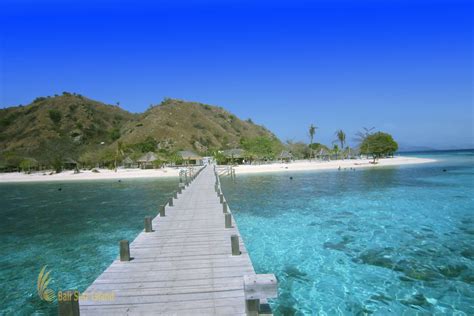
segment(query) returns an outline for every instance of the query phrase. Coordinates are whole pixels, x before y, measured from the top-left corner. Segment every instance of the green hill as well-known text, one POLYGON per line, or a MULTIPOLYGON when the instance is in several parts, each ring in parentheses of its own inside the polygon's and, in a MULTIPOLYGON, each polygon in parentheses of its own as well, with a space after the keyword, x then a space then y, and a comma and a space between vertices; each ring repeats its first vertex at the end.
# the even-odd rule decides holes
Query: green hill
POLYGON ((238 147, 242 138, 251 138, 261 136, 276 137, 264 127, 253 124, 251 120, 243 121, 222 108, 194 102, 188 102, 171 99, 167 99, 159 105, 152 107, 143 114, 138 122, 130 122, 125 127, 124 133, 120 140, 127 144, 140 143, 150 136, 156 139, 158 148, 169 150, 191 149, 203 153, 218 149, 238 147))
POLYGON ((136 157, 149 150, 168 156, 179 150, 193 150, 201 154, 209 154, 215 150, 238 147, 242 140, 260 137, 268 137, 279 143, 278 139, 269 130, 255 124, 250 120, 243 121, 222 108, 199 103, 168 99, 140 114, 133 114, 113 105, 108 105, 76 94, 64 93, 60 96, 38 98, 29 105, 0 109, 0 168, 5 170, 17 168, 24 159, 46 167, 54 166, 59 167, 64 160, 72 159, 88 165, 102 164, 109 165, 114 159, 119 145, 125 155, 136 157))

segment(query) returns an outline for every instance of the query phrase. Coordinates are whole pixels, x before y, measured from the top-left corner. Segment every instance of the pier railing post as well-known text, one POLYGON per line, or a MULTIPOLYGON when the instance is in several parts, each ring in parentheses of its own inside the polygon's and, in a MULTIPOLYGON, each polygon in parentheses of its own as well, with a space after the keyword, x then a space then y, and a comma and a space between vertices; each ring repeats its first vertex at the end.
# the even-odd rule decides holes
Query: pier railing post
POLYGON ((232 255, 234 256, 241 255, 240 247, 239 242, 239 236, 235 234, 233 235, 231 235, 231 243, 232 255))
POLYGON ((160 217, 164 217, 165 215, 165 205, 160 205, 160 207, 159 211, 160 217))
POLYGON ((129 241, 127 240, 121 240, 120 243, 120 261, 130 261, 130 256, 129 241))
POLYGON ((257 316, 259 315, 260 299, 277 298, 277 280, 274 274, 254 274, 252 275, 244 275, 244 290, 246 305, 246 315, 257 316))
POLYGON ((178 197, 178 193, 176 190, 173 194, 174 199, 177 199, 178 197))
POLYGON ((144 220, 145 233, 146 232, 152 232, 152 217, 150 216, 146 216, 144 220))
POLYGON ((225 216, 225 228, 232 228, 232 215, 230 213, 226 213, 225 216))
POLYGON ((168 202, 169 206, 173 206, 173 197, 170 197, 168 202))
POLYGON ((64 291, 61 291, 61 293, 60 298, 58 294, 58 315, 61 316, 79 316, 80 314, 79 303, 79 294, 78 290, 68 290, 64 291))
POLYGON ((220 193, 220 203, 223 203, 224 201, 224 197, 223 193, 220 193))
POLYGON ((224 201, 222 204, 223 206, 223 213, 228 213, 228 209, 227 202, 224 201))

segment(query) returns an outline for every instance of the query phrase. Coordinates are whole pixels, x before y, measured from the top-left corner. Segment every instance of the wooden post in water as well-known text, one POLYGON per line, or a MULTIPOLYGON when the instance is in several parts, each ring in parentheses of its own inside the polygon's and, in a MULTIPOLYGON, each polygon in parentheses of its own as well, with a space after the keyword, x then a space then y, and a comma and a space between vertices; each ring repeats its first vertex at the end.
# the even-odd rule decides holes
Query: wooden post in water
POLYGON ((170 205, 168 206, 173 206, 173 197, 170 197, 169 200, 168 204, 170 205))
POLYGON ((144 221, 145 231, 146 232, 152 232, 152 217, 150 216, 146 216, 144 221))
POLYGON ((160 207, 159 211, 160 217, 164 217, 165 215, 165 205, 160 205, 160 207))
POLYGON ((225 216, 225 228, 232 228, 232 215, 230 213, 226 213, 225 216))
POLYGON ((231 243, 232 255, 235 256, 239 255, 241 254, 240 250, 239 241, 239 236, 235 234, 234 234, 232 235, 231 236, 231 243))
POLYGON ((130 256, 129 241, 127 240, 121 240, 120 243, 120 261, 130 261, 130 256))
POLYGON ((79 294, 78 290, 67 290, 65 291, 61 291, 61 296, 58 295, 58 316, 80 316, 79 301, 79 294))
POLYGON ((225 201, 221 204, 223 204, 223 213, 228 213, 227 201, 226 203, 225 201))

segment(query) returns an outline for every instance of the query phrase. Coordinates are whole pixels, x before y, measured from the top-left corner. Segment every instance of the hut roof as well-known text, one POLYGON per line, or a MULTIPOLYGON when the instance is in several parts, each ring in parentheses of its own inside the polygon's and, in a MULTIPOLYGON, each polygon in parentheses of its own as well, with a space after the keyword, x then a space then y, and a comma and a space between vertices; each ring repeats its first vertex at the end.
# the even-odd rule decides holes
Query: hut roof
POLYGON ((123 161, 123 163, 129 164, 133 164, 134 162, 130 157, 126 157, 123 161))
POLYGON ((235 149, 230 149, 222 151, 222 154, 227 158, 243 158, 245 153, 246 152, 242 149, 234 148, 235 149))
POLYGON ((158 159, 155 153, 151 152, 148 152, 137 160, 137 161, 141 163, 145 162, 152 162, 157 160, 158 159))
POLYGON ((181 157, 182 159, 187 160, 199 160, 203 158, 194 152, 190 151, 179 151, 178 153, 181 157))
POLYGON ((75 160, 71 158, 67 158, 63 160, 63 163, 68 164, 77 164, 77 160, 76 162, 75 160))
POLYGON ((279 156, 280 159, 292 159, 293 157, 292 153, 288 151, 282 151, 279 156))

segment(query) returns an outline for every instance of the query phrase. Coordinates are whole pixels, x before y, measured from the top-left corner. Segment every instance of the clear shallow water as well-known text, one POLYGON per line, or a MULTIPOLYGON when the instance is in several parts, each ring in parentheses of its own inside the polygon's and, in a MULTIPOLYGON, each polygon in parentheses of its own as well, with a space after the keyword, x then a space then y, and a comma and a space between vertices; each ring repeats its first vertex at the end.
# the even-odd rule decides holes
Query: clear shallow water
POLYGON ((357 171, 311 172, 239 176, 234 182, 228 178, 222 178, 224 192, 237 221, 257 273, 275 273, 279 280, 279 298, 271 302, 275 315, 345 314, 350 315, 377 314, 445 314, 474 315, 474 151, 434 153, 418 153, 413 155, 440 159, 438 163, 432 164, 357 171))
POLYGON ((67 289, 78 289, 82 291, 118 256, 118 242, 122 239, 133 240, 143 228, 143 218, 148 215, 155 216, 158 212, 158 205, 163 204, 177 186, 178 179, 163 179, 158 180, 125 180, 119 183, 115 181, 103 181, 21 184, 0 184, 0 285, 0 315, 57 314, 57 305, 41 301, 36 292, 37 277, 43 265, 48 265, 52 279, 49 287, 55 291, 67 289))

